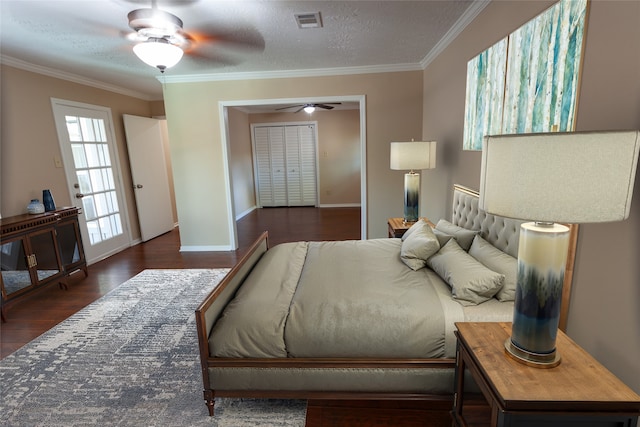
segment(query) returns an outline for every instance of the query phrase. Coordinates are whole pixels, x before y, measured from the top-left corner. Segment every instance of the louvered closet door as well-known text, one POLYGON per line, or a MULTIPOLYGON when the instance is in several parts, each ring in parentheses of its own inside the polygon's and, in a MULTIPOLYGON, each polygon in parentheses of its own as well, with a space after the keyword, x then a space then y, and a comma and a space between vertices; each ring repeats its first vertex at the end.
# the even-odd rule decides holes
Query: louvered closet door
POLYGON ((315 206, 317 197, 316 182, 316 162, 315 129, 313 125, 288 125, 284 126, 254 126, 255 163, 257 171, 257 180, 259 205, 264 207, 275 206, 315 206))
POLYGON ((289 206, 315 206, 317 197, 316 172, 316 153, 315 130, 313 125, 302 125, 300 126, 287 126, 286 138, 287 156, 287 180, 288 188, 289 206))
POLYGON ((256 127, 254 130, 254 136, 258 189, 259 206, 287 206, 287 194, 284 133, 284 127, 256 127))

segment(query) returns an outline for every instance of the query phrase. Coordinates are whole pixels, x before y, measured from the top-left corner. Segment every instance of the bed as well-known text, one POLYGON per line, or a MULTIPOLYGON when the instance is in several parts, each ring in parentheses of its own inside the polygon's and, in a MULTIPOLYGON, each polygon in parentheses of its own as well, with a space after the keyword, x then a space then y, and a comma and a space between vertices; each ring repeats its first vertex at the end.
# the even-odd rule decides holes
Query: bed
MULTIPOLYGON (((478 210, 478 192, 459 186, 454 186, 452 220, 439 220, 435 227, 422 221, 411 227, 403 237, 352 241, 284 243, 269 249, 267 232, 263 233, 243 258, 195 310, 206 406, 213 416, 215 397, 294 398, 307 399, 421 399, 448 406, 452 402, 456 345, 453 323, 463 321, 511 321, 520 221, 493 216, 478 210)), ((570 255, 564 290, 568 302, 573 261, 570 255)), ((568 303, 564 303, 561 325, 564 329, 568 303)))

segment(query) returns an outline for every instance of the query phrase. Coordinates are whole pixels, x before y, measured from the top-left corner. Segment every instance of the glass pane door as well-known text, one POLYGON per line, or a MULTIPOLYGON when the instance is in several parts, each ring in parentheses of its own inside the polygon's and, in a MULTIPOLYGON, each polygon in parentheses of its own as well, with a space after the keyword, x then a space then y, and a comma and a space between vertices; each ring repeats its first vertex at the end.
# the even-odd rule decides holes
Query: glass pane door
POLYGON ((75 195, 81 199, 91 245, 93 245, 123 234, 122 223, 116 194, 111 160, 107 143, 104 120, 100 119, 66 115, 65 120, 70 140, 77 180, 78 193, 75 195))
POLYGON ((80 209, 79 224, 86 260, 90 264, 129 247, 131 243, 121 174, 111 112, 108 108, 52 99, 52 103, 70 196, 73 204, 80 209))

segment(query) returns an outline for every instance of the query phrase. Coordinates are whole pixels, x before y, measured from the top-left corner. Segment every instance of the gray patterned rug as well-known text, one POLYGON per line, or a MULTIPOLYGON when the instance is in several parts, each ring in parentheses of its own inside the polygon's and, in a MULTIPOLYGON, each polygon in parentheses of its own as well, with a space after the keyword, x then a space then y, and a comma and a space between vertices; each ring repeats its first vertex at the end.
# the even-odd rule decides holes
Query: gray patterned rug
POLYGON ((303 400, 217 399, 215 417, 209 417, 202 396, 202 384, 194 312, 204 297, 228 270, 224 269, 192 269, 188 270, 146 270, 9 356, 0 361, 0 426, 211 426, 225 427, 264 426, 304 426, 306 405, 303 400))

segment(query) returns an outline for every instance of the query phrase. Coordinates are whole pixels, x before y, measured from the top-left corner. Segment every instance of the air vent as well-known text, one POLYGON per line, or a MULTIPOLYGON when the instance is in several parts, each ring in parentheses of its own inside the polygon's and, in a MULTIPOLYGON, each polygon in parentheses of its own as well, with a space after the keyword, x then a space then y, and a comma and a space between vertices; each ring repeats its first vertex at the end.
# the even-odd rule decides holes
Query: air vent
POLYGON ((295 14, 296 21, 300 29, 315 28, 321 28, 322 24, 320 12, 314 13, 295 14))

